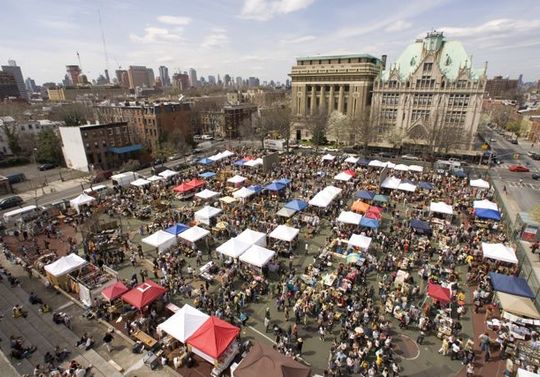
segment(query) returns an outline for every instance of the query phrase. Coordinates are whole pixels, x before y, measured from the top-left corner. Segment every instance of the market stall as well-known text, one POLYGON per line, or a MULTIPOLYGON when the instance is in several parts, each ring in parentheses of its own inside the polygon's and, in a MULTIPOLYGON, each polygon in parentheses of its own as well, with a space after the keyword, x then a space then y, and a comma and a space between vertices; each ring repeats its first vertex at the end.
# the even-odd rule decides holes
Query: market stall
POLYGON ((235 238, 249 245, 253 245, 255 244, 263 247, 266 246, 266 234, 261 232, 255 231, 250 229, 246 229, 235 238))
POLYGON ((236 175, 232 177, 228 179, 227 178, 227 182, 233 184, 234 186, 238 186, 245 182, 248 179, 239 175, 236 175))
POLYGON ((209 319, 208 315, 193 307, 185 303, 183 307, 165 321, 158 325, 157 329, 158 333, 166 333, 183 343, 209 319))
POLYGON ((150 184, 151 182, 143 178, 139 178, 135 180, 131 182, 130 181, 130 185, 137 187, 144 187, 150 184))
POLYGON ((195 197, 205 200, 211 199, 217 196, 219 196, 219 194, 218 192, 207 189, 204 190, 199 192, 195 194, 195 197))
POLYGON ((286 356, 269 346, 256 342, 247 354, 240 362, 232 374, 233 377, 307 377, 311 376, 311 368, 295 360, 291 357, 286 356))
POLYGON ((489 189, 490 187, 490 186, 489 182, 486 181, 481 179, 477 179, 475 180, 471 179, 470 182, 470 186, 473 187, 483 189, 489 189))
POLYGON ((499 303, 502 310, 517 316, 524 317, 531 319, 538 320, 540 319, 540 314, 537 309, 533 301, 529 298, 523 297, 501 292, 496 292, 496 298, 499 303))
POLYGON ((298 229, 284 225, 278 225, 269 235, 269 237, 272 238, 283 241, 287 242, 291 242, 292 241, 297 237, 299 233, 299 229, 298 229))
POLYGON ((318 207, 324 208, 328 207, 333 200, 341 193, 342 189, 332 186, 327 186, 322 190, 315 195, 309 202, 310 205, 318 207))
POLYGON ((391 176, 388 177, 387 176, 381 184, 381 188, 391 189, 393 190, 398 189, 399 186, 401 182, 401 179, 391 176))
POLYGON ((204 224, 210 225, 211 223, 211 219, 215 217, 221 213, 223 209, 213 207, 211 206, 206 206, 194 213, 194 219, 204 224))
POLYGON ((63 289, 68 289, 69 279, 68 274, 82 267, 88 263, 87 261, 77 255, 72 253, 66 256, 60 258, 54 262, 49 264, 44 267, 48 279, 51 284, 57 286, 61 287, 63 289))
POLYGON ((490 272, 489 275, 494 290, 500 292, 506 293, 518 296, 534 299, 535 295, 530 288, 526 280, 519 277, 506 275, 494 272, 490 272))
POLYGON ((513 264, 517 264, 518 260, 514 250, 512 248, 508 247, 501 243, 493 244, 482 242, 482 251, 484 258, 488 258, 496 260, 513 264))
POLYGON ((431 202, 430 205, 430 212, 443 214, 446 215, 453 215, 453 210, 452 206, 447 204, 443 202, 431 202))
POLYGON ((181 223, 178 223, 164 230, 167 232, 176 236, 177 236, 190 228, 186 225, 181 223))
POLYGON ((162 252, 166 250, 170 247, 176 244, 176 236, 168 232, 162 230, 158 230, 158 231, 147 237, 142 239, 141 241, 146 244, 155 248, 160 252, 162 252))
POLYGON ((360 225, 361 219, 362 221, 362 216, 354 212, 348 211, 342 211, 336 220, 338 222, 355 225, 360 225))
POLYGON ((173 177, 179 174, 178 172, 168 169, 167 169, 158 174, 160 176, 166 179, 172 178, 173 177))
POLYGON ((233 192, 232 195, 234 198, 239 199, 245 199, 255 194, 255 192, 245 187, 243 187, 238 190, 233 192))
POLYGON ((372 239, 369 237, 363 235, 353 234, 352 234, 348 241, 349 248, 350 247, 358 248, 362 250, 367 251, 371 243, 372 239))
POLYGON ((432 235, 432 230, 431 226, 428 222, 417 219, 412 219, 410 223, 410 227, 413 228, 416 233, 424 235, 432 235))
POLYGON ((325 154, 325 155, 321 157, 321 161, 333 161, 335 158, 336 157, 330 154, 325 154))
POLYGON ((360 200, 355 200, 357 201, 354 201, 351 208, 352 210, 353 211, 361 213, 366 213, 370 207, 370 205, 360 200))
POLYGON ((216 251, 226 256, 233 258, 237 258, 243 254, 250 246, 250 244, 243 242, 236 238, 232 238, 216 248, 216 251))
POLYGON ((451 302, 452 297, 450 289, 444 287, 438 284, 435 284, 430 282, 428 285, 427 293, 429 297, 433 298, 432 299, 444 304, 447 304, 451 302))
POLYGON ((107 301, 111 302, 122 296, 122 295, 130 290, 126 287, 124 283, 120 281, 117 281, 109 285, 101 290, 101 294, 107 301))
POLYGON ((298 211, 301 211, 308 207, 308 203, 305 202, 305 201, 297 199, 294 199, 285 204, 285 206, 283 207, 291 209, 298 211))
POLYGON ((84 192, 78 196, 70 201, 70 205, 72 209, 73 208, 78 212, 76 213, 80 213, 80 207, 85 205, 89 205, 94 202, 95 202, 96 199, 84 192))
POLYGON ((274 251, 257 245, 253 245, 240 255, 239 260, 243 262, 259 268, 261 268, 267 264, 274 257, 275 253, 274 251))
POLYGON ((207 235, 211 233, 207 230, 197 226, 194 226, 185 231, 179 235, 180 237, 181 238, 189 242, 196 242, 201 239, 207 236, 207 235))
POLYGON ((278 216, 289 218, 296 214, 297 212, 297 210, 285 207, 283 207, 275 214, 278 216))
POLYGON ((360 191, 358 191, 355 195, 356 198, 364 200, 368 200, 370 201, 374 199, 375 195, 376 194, 370 191, 362 190, 360 191))
POLYGON ((68 291, 78 295, 81 302, 87 307, 91 307, 95 305, 95 298, 100 295, 103 289, 113 284, 116 280, 116 274, 109 269, 103 269, 93 264, 88 263, 76 269, 69 273, 68 287, 68 291))
POLYGON ((140 284, 136 287, 125 293, 121 296, 122 300, 127 303, 139 310, 141 310, 145 307, 149 305, 161 297, 166 291, 166 289, 149 279, 144 282, 140 284))

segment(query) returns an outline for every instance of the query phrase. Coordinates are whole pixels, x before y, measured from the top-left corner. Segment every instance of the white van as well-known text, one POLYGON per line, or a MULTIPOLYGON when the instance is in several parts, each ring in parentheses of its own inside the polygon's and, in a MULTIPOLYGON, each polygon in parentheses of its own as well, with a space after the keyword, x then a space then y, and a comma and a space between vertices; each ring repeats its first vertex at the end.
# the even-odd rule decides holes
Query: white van
POLYGON ((111 176, 111 181, 112 179, 113 186, 118 186, 123 187, 127 186, 132 182, 139 178, 138 174, 134 172, 124 172, 126 173, 122 173, 111 176))
POLYGON ((3 214, 3 218, 6 223, 12 223, 18 220, 25 220, 30 219, 35 217, 39 214, 40 208, 34 205, 30 205, 11 211, 7 212, 3 214))

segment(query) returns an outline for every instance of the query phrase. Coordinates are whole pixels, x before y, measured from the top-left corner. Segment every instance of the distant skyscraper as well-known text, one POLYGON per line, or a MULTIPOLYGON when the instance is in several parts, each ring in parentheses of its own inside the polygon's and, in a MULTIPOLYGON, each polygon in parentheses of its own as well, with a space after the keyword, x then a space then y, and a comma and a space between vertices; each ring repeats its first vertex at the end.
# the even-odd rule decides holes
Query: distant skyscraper
POLYGON ((150 87, 148 79, 149 76, 147 68, 144 66, 129 66, 128 71, 129 88, 134 89, 137 87, 150 87))
POLYGON ((225 74, 224 77, 224 85, 226 86, 230 86, 232 82, 231 76, 229 74, 225 74))
POLYGON ((185 73, 178 73, 174 74, 172 79, 173 81, 173 86, 178 88, 182 90, 186 90, 190 88, 189 78, 188 74, 184 72, 185 73))
POLYGON ((208 84, 211 85, 216 85, 216 77, 212 75, 209 75, 208 78, 208 84))
POLYGON ((147 86, 150 87, 154 87, 155 83, 155 77, 154 72, 152 68, 147 68, 148 84, 147 86))
POLYGON ((7 72, 0 71, 0 100, 10 97, 19 97, 20 94, 17 85, 16 81, 13 75, 7 72))
POLYGON ((159 76, 163 87, 170 87, 171 85, 170 76, 169 78, 168 69, 166 66, 160 66, 159 69, 159 76))
POLYGON ((190 68, 189 71, 189 75, 190 83, 192 87, 196 87, 197 85, 197 73, 195 69, 194 68, 190 68))
POLYGON ((243 86, 243 82, 242 77, 238 76, 236 78, 236 84, 237 88, 241 88, 243 86))
POLYGON ((79 75, 80 77, 82 71, 78 65, 67 65, 66 68, 67 73, 70 85, 73 86, 77 86, 79 82, 79 75))
POLYGON ((110 79, 109 73, 108 69, 105 69, 104 71, 105 75, 106 83, 110 83, 111 82, 110 79))
POLYGON ((252 88, 254 87, 258 87, 260 83, 259 79, 255 77, 249 77, 248 82, 248 87, 252 88))
POLYGON ((27 90, 29 93, 33 93, 37 91, 36 89, 37 89, 36 85, 34 80, 30 78, 27 78, 25 81, 25 85, 27 90))
POLYGON ((115 71, 117 81, 119 86, 125 88, 129 88, 129 77, 128 72, 129 71, 120 69, 115 71))
POLYGON ((13 60, 9 60, 7 66, 2 66, 3 71, 10 74, 15 78, 20 95, 21 98, 28 99, 28 96, 21 69, 21 68, 15 64, 17 63, 13 60))

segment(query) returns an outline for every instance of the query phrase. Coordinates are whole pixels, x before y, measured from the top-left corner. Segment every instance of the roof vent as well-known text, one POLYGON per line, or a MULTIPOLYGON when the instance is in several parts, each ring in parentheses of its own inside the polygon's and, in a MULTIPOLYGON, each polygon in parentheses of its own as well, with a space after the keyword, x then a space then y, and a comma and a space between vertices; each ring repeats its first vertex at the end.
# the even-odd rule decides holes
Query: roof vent
POLYGON ((447 53, 446 58, 446 60, 445 65, 447 66, 451 65, 452 61, 449 55, 447 53))
POLYGON ((414 66, 416 63, 416 58, 414 57, 412 57, 410 63, 411 66, 414 66))

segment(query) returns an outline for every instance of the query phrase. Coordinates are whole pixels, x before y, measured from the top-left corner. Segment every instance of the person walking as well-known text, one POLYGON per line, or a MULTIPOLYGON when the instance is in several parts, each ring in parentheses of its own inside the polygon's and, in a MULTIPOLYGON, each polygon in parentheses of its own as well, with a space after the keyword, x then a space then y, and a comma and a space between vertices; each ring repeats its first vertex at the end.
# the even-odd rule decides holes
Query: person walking
POLYGON ((114 330, 115 329, 110 328, 109 329, 103 338, 103 341, 109 353, 112 351, 112 344, 111 344, 114 338, 113 336, 114 330))

